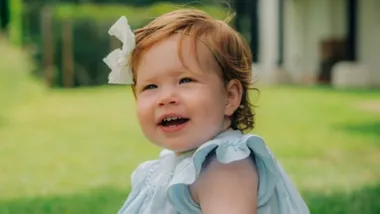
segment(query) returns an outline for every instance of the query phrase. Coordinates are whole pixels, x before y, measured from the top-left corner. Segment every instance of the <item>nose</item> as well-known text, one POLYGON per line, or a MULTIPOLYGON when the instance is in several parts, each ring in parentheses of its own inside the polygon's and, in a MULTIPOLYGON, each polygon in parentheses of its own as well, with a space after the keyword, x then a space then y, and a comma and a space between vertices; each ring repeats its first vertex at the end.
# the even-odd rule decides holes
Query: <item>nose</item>
POLYGON ((178 104, 178 98, 177 93, 175 89, 171 87, 164 87, 166 88, 161 88, 160 93, 158 99, 158 105, 160 106, 173 105, 178 104))

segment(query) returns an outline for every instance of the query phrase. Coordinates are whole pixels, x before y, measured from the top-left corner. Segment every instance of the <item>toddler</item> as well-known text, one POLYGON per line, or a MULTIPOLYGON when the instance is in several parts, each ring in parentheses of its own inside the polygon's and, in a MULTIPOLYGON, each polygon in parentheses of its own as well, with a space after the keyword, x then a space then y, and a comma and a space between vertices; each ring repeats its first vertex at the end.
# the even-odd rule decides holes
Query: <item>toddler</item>
POLYGON ((255 214, 308 214, 309 211, 299 193, 263 141, 258 135, 245 134, 254 127, 254 114, 248 93, 252 80, 252 56, 249 48, 239 34, 223 21, 217 20, 201 11, 193 9, 179 9, 156 18, 145 26, 132 32, 125 17, 120 18, 109 30, 110 35, 115 36, 123 42, 123 47, 110 53, 104 60, 111 69, 109 84, 131 84, 136 99, 138 120, 144 134, 151 143, 163 148, 158 159, 141 163, 133 173, 131 179, 132 190, 118 214, 255 214))

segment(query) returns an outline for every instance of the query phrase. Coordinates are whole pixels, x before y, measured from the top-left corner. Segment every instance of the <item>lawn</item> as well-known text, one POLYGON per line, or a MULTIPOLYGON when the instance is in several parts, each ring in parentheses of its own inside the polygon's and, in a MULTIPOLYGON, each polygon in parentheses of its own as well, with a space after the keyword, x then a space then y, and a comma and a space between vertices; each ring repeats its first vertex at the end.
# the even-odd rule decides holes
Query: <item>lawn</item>
MULTIPOLYGON (((62 90, 47 90, 26 75, 29 68, 25 55, 0 41, 0 214, 95 214, 116 213, 124 201, 129 191, 129 178, 132 171, 140 162, 157 157, 159 149, 151 145, 144 137, 138 125, 132 93, 128 87, 108 86, 93 88, 62 90)), ((260 97, 252 93, 252 99, 257 101, 257 124, 253 132, 262 135, 281 163, 302 192, 313 213, 327 213, 331 214, 352 213, 371 214, 380 213, 380 90, 336 90, 326 87, 278 87, 262 87, 260 97)))

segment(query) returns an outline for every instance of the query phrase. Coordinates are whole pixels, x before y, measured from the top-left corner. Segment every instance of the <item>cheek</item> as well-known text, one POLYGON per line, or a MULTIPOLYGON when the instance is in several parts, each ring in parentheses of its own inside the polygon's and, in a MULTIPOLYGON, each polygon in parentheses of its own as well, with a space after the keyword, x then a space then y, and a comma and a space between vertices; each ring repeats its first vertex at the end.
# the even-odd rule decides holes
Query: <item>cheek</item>
POLYGON ((138 98, 137 101, 137 113, 138 119, 141 125, 142 125, 149 122, 154 119, 154 114, 153 107, 151 99, 143 98, 138 98))
POLYGON ((198 95, 193 97, 195 97, 193 104, 197 105, 198 111, 203 112, 202 115, 204 120, 207 120, 214 123, 216 122, 220 122, 220 120, 223 120, 224 116, 225 98, 222 91, 218 92, 214 90, 203 90, 202 93, 196 94, 198 95))

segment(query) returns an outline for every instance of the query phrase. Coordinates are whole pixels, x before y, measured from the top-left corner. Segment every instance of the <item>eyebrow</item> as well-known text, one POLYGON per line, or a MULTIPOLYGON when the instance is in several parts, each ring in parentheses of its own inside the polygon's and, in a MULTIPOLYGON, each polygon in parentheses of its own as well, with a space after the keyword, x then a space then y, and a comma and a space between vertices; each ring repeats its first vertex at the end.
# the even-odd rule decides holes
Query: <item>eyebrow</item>
MULTIPOLYGON (((178 76, 184 73, 198 73, 186 68, 185 66, 181 66, 181 68, 173 69, 164 75, 157 75, 149 76, 141 81, 142 83, 147 82, 153 82, 158 79, 161 78, 163 77, 161 76, 178 76)), ((138 80, 137 82, 139 82, 138 80)))

